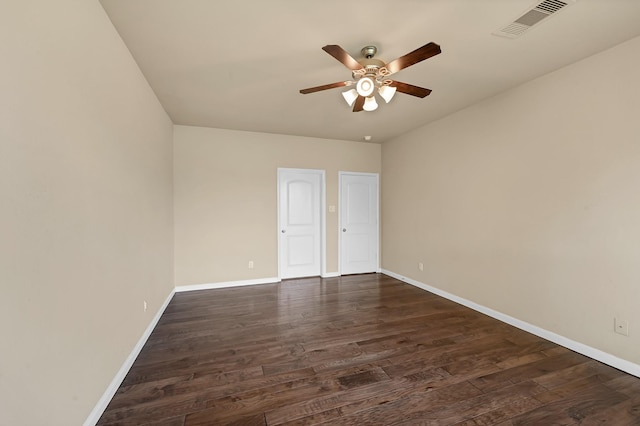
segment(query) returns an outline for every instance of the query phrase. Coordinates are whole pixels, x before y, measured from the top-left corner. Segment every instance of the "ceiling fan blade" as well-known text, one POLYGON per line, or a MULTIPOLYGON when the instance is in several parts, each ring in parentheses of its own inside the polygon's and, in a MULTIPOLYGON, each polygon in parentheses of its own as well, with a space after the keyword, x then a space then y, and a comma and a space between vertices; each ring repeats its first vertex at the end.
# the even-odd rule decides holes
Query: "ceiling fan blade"
POLYGON ((393 80, 389 85, 396 88, 397 91, 414 96, 418 97, 423 98, 429 95, 432 91, 432 90, 413 85, 393 80))
POLYGON ((353 111, 354 112, 358 112, 363 111, 363 107, 365 102, 365 97, 359 95, 354 104, 353 111))
POLYGON ((348 68, 353 71, 363 69, 363 66, 347 53, 344 49, 337 45, 325 45, 322 49, 343 64, 348 68))
POLYGON ((413 51, 386 64, 386 67, 391 74, 395 73, 403 69, 441 53, 440 46, 432 42, 431 42, 413 51))
POLYGON ((349 81, 345 81, 343 82, 338 82, 324 85, 300 90, 301 95, 302 94, 307 94, 316 92, 335 88, 339 87, 343 87, 351 84, 353 82, 349 81))

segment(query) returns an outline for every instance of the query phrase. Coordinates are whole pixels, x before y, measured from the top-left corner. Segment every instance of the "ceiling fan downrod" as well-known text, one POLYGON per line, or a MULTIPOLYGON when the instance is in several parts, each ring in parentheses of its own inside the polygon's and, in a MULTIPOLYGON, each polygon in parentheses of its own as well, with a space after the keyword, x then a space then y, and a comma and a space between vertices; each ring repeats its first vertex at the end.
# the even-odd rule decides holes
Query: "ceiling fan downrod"
POLYGON ((374 57, 377 52, 377 47, 375 46, 366 46, 361 49, 361 53, 364 58, 370 59, 374 57))

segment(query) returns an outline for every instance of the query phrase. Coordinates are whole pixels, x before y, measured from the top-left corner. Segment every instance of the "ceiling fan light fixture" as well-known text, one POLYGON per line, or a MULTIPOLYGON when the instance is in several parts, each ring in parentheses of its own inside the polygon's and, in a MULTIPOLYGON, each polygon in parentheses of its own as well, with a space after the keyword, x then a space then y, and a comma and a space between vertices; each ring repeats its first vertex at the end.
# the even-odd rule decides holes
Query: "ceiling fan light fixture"
POLYGON ((392 99, 396 92, 396 87, 393 87, 388 85, 384 85, 379 88, 379 92, 380 96, 384 99, 386 103, 389 103, 392 99))
POLYGON ((375 89, 375 85, 373 80, 369 77, 363 77, 358 80, 356 87, 357 92, 360 96, 367 97, 371 95, 375 89))
POLYGON ((358 96, 358 92, 354 89, 350 89, 350 90, 343 92, 342 93, 343 96, 345 100, 348 104, 349 106, 353 106, 354 103, 358 96))
POLYGON ((377 109, 378 105, 376 101, 374 96, 372 96, 366 98, 364 103, 363 108, 366 111, 373 111, 377 109))

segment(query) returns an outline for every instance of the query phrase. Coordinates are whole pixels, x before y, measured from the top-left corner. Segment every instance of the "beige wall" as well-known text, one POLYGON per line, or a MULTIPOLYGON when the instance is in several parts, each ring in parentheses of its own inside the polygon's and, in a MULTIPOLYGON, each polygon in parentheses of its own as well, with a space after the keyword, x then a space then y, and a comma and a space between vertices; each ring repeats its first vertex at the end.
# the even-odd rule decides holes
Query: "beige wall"
POLYGON ((97 1, 4 1, 0 18, 0 221, 0 337, 0 425, 79 425, 85 420, 172 289, 172 125, 130 55, 97 1), (143 299, 148 301, 149 311, 143 312, 143 299))
POLYGON ((627 360, 640 364, 640 211, 640 79, 640 37, 466 109, 383 145, 382 198, 383 233, 382 238, 383 268, 404 275, 627 360), (616 314, 630 320, 630 337, 613 333, 613 319, 616 314), (424 272, 418 271, 417 262, 424 262, 424 272))
MULTIPOLYGON (((338 171, 350 171, 379 173, 381 146, 373 144, 183 126, 174 126, 174 141, 175 284, 183 285, 278 277, 276 228, 277 224, 277 167, 326 169, 326 205, 338 205, 338 171), (250 271, 247 266, 251 259, 256 267, 250 271)), ((338 213, 327 212, 327 272, 338 272, 338 213)))

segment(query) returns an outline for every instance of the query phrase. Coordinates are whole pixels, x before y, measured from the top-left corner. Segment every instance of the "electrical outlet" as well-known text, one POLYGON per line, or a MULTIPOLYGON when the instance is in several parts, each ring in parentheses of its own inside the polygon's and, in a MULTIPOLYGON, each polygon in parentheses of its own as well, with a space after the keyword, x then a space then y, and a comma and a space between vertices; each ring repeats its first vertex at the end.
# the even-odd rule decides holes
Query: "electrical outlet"
POLYGON ((629 325, 628 321, 619 317, 615 317, 614 320, 614 326, 615 332, 622 335, 627 336, 629 335, 629 325))
POLYGON ((144 301, 143 302, 143 311, 146 312, 147 310, 147 306, 148 308, 146 300, 144 301))
POLYGON ((253 269, 254 267, 254 263, 253 261, 249 261, 248 263, 248 267, 249 269, 253 269))
POLYGON ((422 262, 419 262, 418 264, 418 268, 421 272, 422 271, 424 270, 424 266, 422 262))

